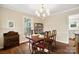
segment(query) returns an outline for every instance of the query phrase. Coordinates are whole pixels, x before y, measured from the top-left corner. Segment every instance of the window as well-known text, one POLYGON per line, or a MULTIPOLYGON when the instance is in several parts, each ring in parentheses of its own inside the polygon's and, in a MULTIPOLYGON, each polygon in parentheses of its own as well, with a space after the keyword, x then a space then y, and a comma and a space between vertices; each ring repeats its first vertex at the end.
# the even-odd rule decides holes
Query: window
POLYGON ((25 18, 24 19, 24 32, 25 36, 30 36, 31 34, 31 19, 25 18))

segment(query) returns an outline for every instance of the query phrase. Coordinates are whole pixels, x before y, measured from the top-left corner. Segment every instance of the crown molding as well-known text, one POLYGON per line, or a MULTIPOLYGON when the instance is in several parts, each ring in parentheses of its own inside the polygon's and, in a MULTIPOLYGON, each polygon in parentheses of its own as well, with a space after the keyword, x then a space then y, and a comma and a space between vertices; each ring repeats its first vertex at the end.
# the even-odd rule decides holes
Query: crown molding
POLYGON ((71 11, 78 9, 79 9, 79 7, 75 7, 77 8, 74 8, 66 10, 59 12, 57 12, 51 15, 52 16, 59 14, 61 14, 71 11))

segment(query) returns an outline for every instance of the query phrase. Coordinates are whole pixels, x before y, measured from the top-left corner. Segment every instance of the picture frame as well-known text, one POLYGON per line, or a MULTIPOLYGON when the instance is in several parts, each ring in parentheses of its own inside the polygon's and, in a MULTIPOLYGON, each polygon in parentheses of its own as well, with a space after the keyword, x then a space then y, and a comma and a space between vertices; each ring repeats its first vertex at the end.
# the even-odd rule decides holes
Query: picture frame
POLYGON ((75 24, 71 24, 71 27, 77 27, 77 25, 75 24))
POLYGON ((15 28, 15 24, 14 20, 8 20, 8 28, 15 28))

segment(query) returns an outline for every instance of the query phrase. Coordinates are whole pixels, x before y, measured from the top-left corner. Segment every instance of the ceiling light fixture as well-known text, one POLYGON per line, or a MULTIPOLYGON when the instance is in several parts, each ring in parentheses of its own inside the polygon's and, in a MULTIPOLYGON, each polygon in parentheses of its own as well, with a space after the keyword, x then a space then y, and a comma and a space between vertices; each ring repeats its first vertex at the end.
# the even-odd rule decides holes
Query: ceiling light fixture
POLYGON ((39 5, 41 6, 36 10, 36 15, 40 17, 44 17, 43 18, 50 15, 49 9, 48 9, 47 5, 43 4, 39 5))

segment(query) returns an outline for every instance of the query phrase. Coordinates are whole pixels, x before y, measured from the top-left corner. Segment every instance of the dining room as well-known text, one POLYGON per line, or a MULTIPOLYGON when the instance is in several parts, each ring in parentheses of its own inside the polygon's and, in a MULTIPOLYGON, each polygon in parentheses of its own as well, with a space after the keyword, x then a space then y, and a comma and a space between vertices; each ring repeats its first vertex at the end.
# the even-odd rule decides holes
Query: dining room
MULTIPOLYGON (((69 26, 69 18, 70 20, 69 16, 74 15, 79 13, 79 4, 0 4, 0 50, 1 48, 0 53, 3 54, 7 54, 5 53, 14 54, 72 54, 70 53, 75 54, 76 52, 71 49, 70 46, 71 45, 73 44, 68 42, 71 42, 72 40, 70 41, 69 39, 71 38, 70 33, 71 35, 72 31, 70 31, 69 26)), ((72 26, 70 27, 77 26, 72 24, 72 26)))

